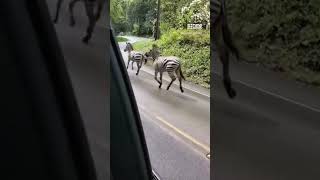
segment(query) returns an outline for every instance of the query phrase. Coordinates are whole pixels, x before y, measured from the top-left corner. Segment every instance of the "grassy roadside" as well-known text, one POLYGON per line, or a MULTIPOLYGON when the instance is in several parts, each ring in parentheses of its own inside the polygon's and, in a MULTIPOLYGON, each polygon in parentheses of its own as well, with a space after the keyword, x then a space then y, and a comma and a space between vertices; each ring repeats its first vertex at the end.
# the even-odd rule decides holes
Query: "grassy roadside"
POLYGON ((206 88, 210 88, 210 38, 209 31, 201 30, 197 31, 191 30, 172 30, 162 35, 161 39, 157 41, 151 40, 140 41, 133 44, 134 48, 139 51, 145 52, 150 50, 153 44, 157 44, 161 51, 163 56, 176 56, 180 58, 182 63, 182 70, 187 80, 206 88))
POLYGON ((117 42, 125 42, 130 41, 128 39, 120 36, 117 36, 116 38, 117 42))

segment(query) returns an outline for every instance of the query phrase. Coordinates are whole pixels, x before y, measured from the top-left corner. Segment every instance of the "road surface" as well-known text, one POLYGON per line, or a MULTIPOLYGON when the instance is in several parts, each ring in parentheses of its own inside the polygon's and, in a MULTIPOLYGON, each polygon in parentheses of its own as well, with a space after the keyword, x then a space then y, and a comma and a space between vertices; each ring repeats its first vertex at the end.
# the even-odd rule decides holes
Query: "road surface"
POLYGON ((278 74, 253 65, 240 63, 233 63, 231 69, 232 76, 235 81, 234 85, 238 92, 238 97, 234 100, 228 99, 226 94, 223 89, 221 80, 218 75, 221 69, 220 64, 214 64, 215 69, 213 76, 215 85, 211 93, 214 94, 212 98, 213 104, 211 111, 214 120, 211 124, 211 130, 214 138, 213 141, 214 148, 211 163, 213 170, 212 177, 216 180, 299 180, 303 179, 314 180, 320 179, 320 105, 320 89, 308 87, 283 77, 283 74, 278 74))
MULTIPOLYGON (((169 82, 164 82, 163 89, 159 90, 158 85, 153 76, 153 69, 148 65, 142 67, 138 76, 135 75, 137 68, 134 63, 134 70, 131 70, 131 62, 128 71, 139 109, 144 129, 151 160, 153 168, 166 180, 210 180, 210 163, 206 155, 210 150, 210 97, 197 96, 195 93, 188 91, 182 94, 177 86, 172 86, 168 92, 165 88, 169 82)), ((120 48, 123 54, 125 64, 127 64, 127 53, 123 52, 126 43, 120 43, 120 48)), ((142 40, 136 37, 126 37, 132 42, 142 40)), ((166 74, 164 78, 169 79, 166 74)))

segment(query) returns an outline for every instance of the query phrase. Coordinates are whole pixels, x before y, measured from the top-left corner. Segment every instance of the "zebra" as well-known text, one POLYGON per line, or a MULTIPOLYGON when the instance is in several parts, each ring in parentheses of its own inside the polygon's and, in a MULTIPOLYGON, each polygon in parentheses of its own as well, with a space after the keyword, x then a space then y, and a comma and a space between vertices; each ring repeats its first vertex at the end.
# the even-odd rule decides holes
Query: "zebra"
POLYGON ((148 52, 145 53, 145 56, 148 58, 146 59, 152 58, 153 62, 161 55, 161 53, 157 46, 158 45, 153 44, 152 47, 152 49, 148 52))
POLYGON ((211 47, 211 54, 215 56, 215 52, 217 53, 220 60, 223 66, 223 80, 224 86, 230 98, 234 98, 236 95, 236 91, 233 89, 229 72, 229 51, 235 55, 238 61, 239 59, 239 52, 238 50, 233 43, 227 21, 226 13, 225 0, 211 0, 211 6, 210 10, 211 16, 211 22, 212 26, 209 26, 212 28, 211 31, 215 35, 211 36, 211 42, 213 42, 212 46, 211 47))
POLYGON ((183 94, 184 91, 182 85, 182 79, 185 80, 185 78, 182 72, 181 67, 181 63, 178 57, 173 56, 163 57, 158 57, 160 56, 160 52, 158 51, 154 52, 155 49, 153 49, 148 52, 144 54, 148 57, 147 58, 153 55, 153 57, 152 57, 154 61, 153 65, 155 72, 154 76, 155 80, 159 83, 159 89, 161 88, 162 84, 162 76, 164 72, 167 72, 169 76, 171 79, 171 81, 167 87, 167 90, 170 90, 169 89, 172 84, 176 79, 176 77, 177 76, 180 85, 180 89, 183 94), (158 77, 158 72, 160 75, 160 80, 158 80, 157 75, 158 77), (175 75, 173 74, 176 74, 176 76, 175 75))
POLYGON ((132 44, 128 42, 126 42, 126 46, 124 50, 124 52, 127 52, 128 50, 128 57, 127 70, 128 68, 131 60, 132 62, 132 69, 133 71, 133 66, 134 62, 136 62, 138 69, 136 73, 136 75, 138 75, 141 68, 143 64, 143 60, 145 65, 147 63, 147 59, 143 53, 139 52, 133 51, 134 50, 132 44))
MULTIPOLYGON (((74 7, 77 2, 82 1, 84 4, 86 12, 87 18, 88 16, 89 23, 87 27, 86 34, 82 39, 82 42, 86 44, 88 44, 88 43, 92 36, 93 31, 95 27, 97 21, 100 19, 103 8, 106 1, 107 0, 71 0, 69 4, 70 21, 70 25, 72 28, 75 24, 75 20, 73 10, 74 7), (95 13, 95 8, 97 5, 97 10, 95 13)), ((58 0, 57 3, 55 15, 53 22, 56 24, 57 23, 59 18, 59 14, 63 0, 58 0)))

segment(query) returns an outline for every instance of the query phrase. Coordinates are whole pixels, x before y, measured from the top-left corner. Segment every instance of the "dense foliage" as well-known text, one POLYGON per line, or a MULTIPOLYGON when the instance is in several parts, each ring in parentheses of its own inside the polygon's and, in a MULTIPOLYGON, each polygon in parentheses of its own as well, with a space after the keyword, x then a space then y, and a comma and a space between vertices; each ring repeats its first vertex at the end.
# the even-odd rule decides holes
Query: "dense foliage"
MULTIPOLYGON (((209 20, 209 0, 161 0, 160 7, 160 26, 161 38, 157 41, 148 41, 138 42, 134 44, 136 50, 145 51, 150 50, 153 43, 157 44, 161 50, 163 55, 168 56, 176 56, 182 59, 183 66, 183 70, 187 79, 199 84, 205 87, 209 87, 210 81, 210 33, 208 29, 198 30, 187 30, 187 23, 201 23, 208 26, 209 20)), ((138 36, 152 36, 157 13, 157 6, 158 0, 113 0, 111 4, 111 12, 116 8, 121 8, 111 14, 113 26, 117 33, 123 32, 125 34, 130 34, 138 36)))
POLYGON ((256 60, 260 63, 263 63, 276 70, 283 71, 294 76, 296 79, 311 83, 320 85, 320 17, 320 0, 231 0, 227 0, 228 10, 228 19, 235 37, 237 40, 239 47, 242 47, 242 53, 245 57, 256 60))
MULTIPOLYGON (((111 17, 113 26, 117 33, 122 32, 126 33, 130 33, 134 35, 145 36, 151 36, 153 32, 153 26, 156 20, 157 6, 157 0, 112 0, 111 3, 111 17)), ((161 32, 165 33, 167 31, 171 29, 183 28, 187 28, 187 23, 198 23, 209 24, 209 0, 161 0, 160 21, 161 21, 160 26, 161 32)))

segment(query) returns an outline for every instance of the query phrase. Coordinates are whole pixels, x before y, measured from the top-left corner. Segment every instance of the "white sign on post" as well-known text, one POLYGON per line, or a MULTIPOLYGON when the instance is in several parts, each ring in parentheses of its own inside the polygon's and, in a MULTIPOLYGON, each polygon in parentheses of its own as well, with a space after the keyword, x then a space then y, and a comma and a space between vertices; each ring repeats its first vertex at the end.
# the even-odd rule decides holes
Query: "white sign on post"
POLYGON ((200 24, 188 24, 187 27, 187 29, 202 29, 202 26, 204 25, 200 24))

